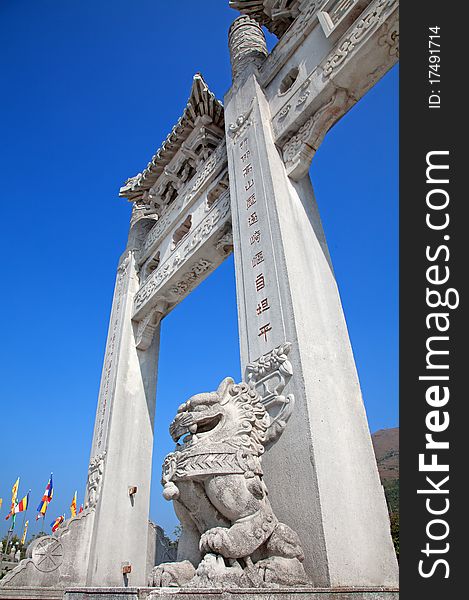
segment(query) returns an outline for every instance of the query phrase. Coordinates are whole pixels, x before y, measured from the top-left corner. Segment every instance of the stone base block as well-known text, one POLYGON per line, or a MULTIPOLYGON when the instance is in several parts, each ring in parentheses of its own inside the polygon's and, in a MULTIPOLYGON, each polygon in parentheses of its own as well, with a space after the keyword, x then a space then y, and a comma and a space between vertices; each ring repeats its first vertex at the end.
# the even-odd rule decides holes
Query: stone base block
POLYGON ((60 589, 58 589, 31 587, 13 587, 9 588, 0 588, 0 600, 55 600, 59 599, 62 600, 64 591, 60 589))
POLYGON ((398 600, 400 591, 396 588, 298 588, 260 589, 256 588, 228 589, 217 589, 163 588, 95 588, 66 590, 64 594, 64 600, 398 600))

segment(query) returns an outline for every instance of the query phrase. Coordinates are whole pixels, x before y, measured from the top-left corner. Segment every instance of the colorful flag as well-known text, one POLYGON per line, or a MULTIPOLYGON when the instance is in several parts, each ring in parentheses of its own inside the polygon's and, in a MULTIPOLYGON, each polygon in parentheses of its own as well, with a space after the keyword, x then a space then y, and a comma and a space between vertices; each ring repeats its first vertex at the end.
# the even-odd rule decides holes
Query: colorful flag
POLYGON ((14 510, 16 505, 16 501, 18 490, 20 478, 18 476, 18 478, 13 486, 12 490, 11 507, 11 512, 15 511, 14 510))
POLYGON ((0 498, 0 510, 1 510, 3 502, 3 498, 0 498))
POLYGON ((83 512, 83 504, 81 504, 78 513, 79 514, 83 512))
POLYGON ((53 487, 52 472, 46 487, 44 494, 38 506, 37 511, 38 513, 36 517, 36 520, 45 516, 48 506, 52 499, 53 495, 53 487))
POLYGON ((29 524, 29 520, 25 522, 24 531, 21 540, 21 545, 24 545, 26 538, 28 528, 29 524))
MULTIPOLYGON (((6 518, 7 521, 12 515, 14 517, 17 513, 25 511, 27 509, 30 490, 28 493, 20 502, 17 502, 16 499, 18 488, 19 478, 12 489, 12 500, 14 500, 12 507, 6 518)), ((13 519, 13 523, 12 528, 14 525, 15 519, 13 519)))
POLYGON ((71 517, 75 517, 77 514, 77 491, 75 491, 75 493, 73 497, 71 505, 70 504, 71 517))
POLYGON ((45 515, 47 508, 47 503, 43 503, 42 505, 41 503, 41 509, 36 516, 36 521, 40 519, 45 517, 45 515))
POLYGON ((14 513, 18 513, 27 510, 29 499, 30 490, 28 493, 21 501, 16 504, 14 511, 14 513))
POLYGON ((53 532, 55 532, 59 527, 64 520, 65 519, 65 515, 62 515, 58 517, 51 523, 52 531, 53 532))

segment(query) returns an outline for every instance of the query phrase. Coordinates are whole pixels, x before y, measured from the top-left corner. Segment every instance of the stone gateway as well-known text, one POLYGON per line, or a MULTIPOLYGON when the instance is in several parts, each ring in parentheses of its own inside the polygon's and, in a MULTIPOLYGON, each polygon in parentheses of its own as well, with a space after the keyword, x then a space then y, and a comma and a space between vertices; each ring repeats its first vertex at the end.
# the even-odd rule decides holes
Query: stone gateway
POLYGON ((183 114, 143 171, 125 182, 119 194, 133 203, 128 242, 118 267, 88 473, 85 510, 41 542, 0 583, 0 597, 23 597, 27 587, 31 597, 65 597, 71 600, 103 598, 104 588, 114 588, 108 597, 147 598, 150 591, 141 591, 151 581, 153 598, 201 598, 205 586, 215 598, 330 598, 348 600, 396 598, 398 574, 384 495, 379 479, 355 365, 332 265, 308 172, 313 156, 330 128, 398 61, 398 0, 234 0, 229 3, 240 12, 228 32, 233 82, 221 104, 199 73, 195 75, 183 114), (164 497, 173 501, 183 529, 177 561, 154 567, 156 528, 148 521, 160 323, 165 316, 225 260, 234 251, 243 383, 224 380, 217 392, 198 394, 181 406, 170 428, 177 449, 165 459, 163 473, 164 497), (269 54, 261 25, 280 38, 269 54))

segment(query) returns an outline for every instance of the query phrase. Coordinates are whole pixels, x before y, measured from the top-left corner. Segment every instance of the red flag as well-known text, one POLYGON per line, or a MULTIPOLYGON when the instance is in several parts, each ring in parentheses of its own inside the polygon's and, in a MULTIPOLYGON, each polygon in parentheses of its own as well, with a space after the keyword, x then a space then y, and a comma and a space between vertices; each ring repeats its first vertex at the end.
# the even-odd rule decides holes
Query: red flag
POLYGON ((58 517, 57 517, 53 523, 51 523, 52 531, 53 532, 54 532, 58 529, 61 524, 65 519, 65 517, 66 516, 62 515, 58 517))

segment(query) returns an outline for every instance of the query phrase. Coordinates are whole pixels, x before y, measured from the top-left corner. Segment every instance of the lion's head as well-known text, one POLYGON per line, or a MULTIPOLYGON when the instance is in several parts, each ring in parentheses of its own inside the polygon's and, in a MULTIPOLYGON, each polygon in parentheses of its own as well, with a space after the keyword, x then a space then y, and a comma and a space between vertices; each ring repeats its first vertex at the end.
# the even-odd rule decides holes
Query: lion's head
POLYGON ((242 447, 244 451, 256 455, 261 455, 264 451, 264 445, 267 428, 269 424, 269 417, 258 393, 246 383, 235 384, 232 378, 227 377, 222 381, 217 391, 209 393, 203 393, 195 395, 179 407, 177 414, 170 426, 170 433, 173 439, 177 444, 177 451, 220 442, 231 444, 236 447, 242 447))

